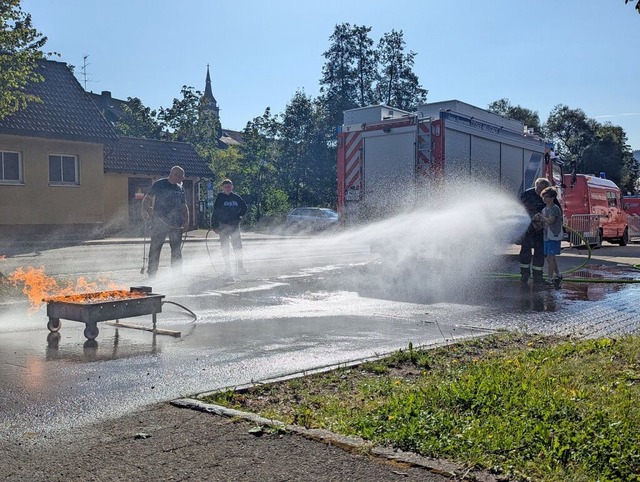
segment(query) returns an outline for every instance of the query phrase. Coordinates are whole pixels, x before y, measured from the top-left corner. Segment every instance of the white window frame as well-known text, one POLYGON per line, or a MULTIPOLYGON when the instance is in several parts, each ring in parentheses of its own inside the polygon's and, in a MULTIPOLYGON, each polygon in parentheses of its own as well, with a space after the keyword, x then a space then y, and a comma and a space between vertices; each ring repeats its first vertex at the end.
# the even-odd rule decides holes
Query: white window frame
POLYGON ((49 184, 49 185, 54 186, 76 186, 80 185, 79 174, 79 161, 78 156, 67 154, 53 153, 48 155, 49 184), (63 178, 63 167, 62 163, 65 158, 73 159, 74 163, 74 178, 72 181, 66 180, 63 178), (60 174, 61 180, 51 180, 51 163, 56 160, 60 162, 60 174))
POLYGON ((24 184, 23 173, 23 167, 22 156, 19 151, 0 150, 0 184, 24 184), (17 154, 18 158, 18 179, 5 179, 4 174, 4 158, 5 154, 17 154))

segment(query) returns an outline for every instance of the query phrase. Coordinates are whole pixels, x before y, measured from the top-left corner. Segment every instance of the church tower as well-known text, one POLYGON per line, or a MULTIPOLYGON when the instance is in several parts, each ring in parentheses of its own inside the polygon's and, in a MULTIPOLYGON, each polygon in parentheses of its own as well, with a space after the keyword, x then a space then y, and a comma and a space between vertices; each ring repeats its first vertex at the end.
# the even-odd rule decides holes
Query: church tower
POLYGON ((207 64, 206 82, 204 95, 203 96, 203 103, 206 109, 208 109, 212 111, 215 117, 219 120, 219 108, 216 100, 212 92, 211 81, 209 69, 209 64, 207 64))

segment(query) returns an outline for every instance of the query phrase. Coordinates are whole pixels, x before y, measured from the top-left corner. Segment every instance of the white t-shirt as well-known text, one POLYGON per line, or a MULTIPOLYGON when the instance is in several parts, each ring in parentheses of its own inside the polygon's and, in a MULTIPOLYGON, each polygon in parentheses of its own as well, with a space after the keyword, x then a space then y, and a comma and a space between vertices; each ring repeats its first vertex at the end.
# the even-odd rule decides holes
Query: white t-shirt
POLYGON ((549 224, 545 223, 544 236, 545 241, 549 240, 560 241, 563 239, 563 232, 562 228, 563 222, 563 218, 562 211, 558 205, 554 204, 550 207, 545 207, 542 211, 544 218, 553 216, 555 219, 553 223, 549 224))

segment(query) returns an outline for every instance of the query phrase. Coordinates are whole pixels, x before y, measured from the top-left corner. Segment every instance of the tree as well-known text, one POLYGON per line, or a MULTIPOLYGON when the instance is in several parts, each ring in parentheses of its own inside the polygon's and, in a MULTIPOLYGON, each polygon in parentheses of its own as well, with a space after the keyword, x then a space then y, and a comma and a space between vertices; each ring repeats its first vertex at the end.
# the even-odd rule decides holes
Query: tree
POLYGON ((117 133, 122 136, 137 137, 141 137, 151 139, 161 139, 163 130, 162 126, 157 119, 157 112, 143 105, 139 98, 133 98, 129 97, 123 107, 123 115, 114 126, 117 133))
POLYGON ((527 128, 533 128, 535 133, 541 133, 541 125, 538 112, 519 106, 521 105, 513 106, 508 98, 502 98, 489 104, 488 110, 499 115, 522 122, 527 128))
MULTIPOLYGON (((368 30, 364 27, 351 26, 348 22, 335 26, 333 34, 329 38, 331 43, 329 49, 322 54, 327 61, 323 64, 320 92, 324 103, 331 114, 333 125, 342 125, 342 114, 344 110, 358 107, 356 100, 358 96, 358 71, 356 67, 358 50, 357 32, 366 34, 368 30)), ((361 36, 359 41, 361 53, 365 48, 366 42, 361 36)), ((360 72, 364 75, 366 60, 363 58, 360 72)), ((367 89, 361 84, 361 91, 363 92, 367 89)))
POLYGON ((594 142, 583 151, 582 165, 585 173, 592 173, 598 175, 603 172, 621 188, 623 192, 634 192, 636 182, 638 178, 638 165, 635 161, 631 149, 627 144, 627 136, 622 128, 609 123, 597 124, 594 142))
POLYGON ((335 197, 335 159, 328 147, 332 131, 326 128, 324 109, 321 102, 315 101, 299 90, 287 106, 283 115, 280 129, 281 145, 281 152, 277 162, 277 170, 284 189, 293 205, 332 205, 335 197))
POLYGON ((580 109, 572 109, 565 105, 557 105, 551 111, 545 125, 545 130, 548 136, 554 143, 556 147, 556 152, 567 161, 577 163, 577 169, 583 169, 581 164, 583 150, 592 142, 595 133, 594 126, 589 120, 584 112, 580 109))
POLYGON ((171 132, 171 138, 176 141, 192 143, 199 151, 217 147, 218 133, 220 129, 220 122, 214 112, 207 108, 207 105, 202 103, 202 93, 191 87, 183 86, 181 91, 182 99, 174 99, 171 107, 166 109, 161 107, 158 114, 160 120, 171 132))
POLYGON ((255 118, 247 124, 243 132, 242 156, 245 175, 245 184, 252 195, 247 198, 250 204, 249 215, 255 214, 255 219, 259 221, 263 214, 280 214, 289 209, 288 201, 283 189, 280 188, 275 169, 275 161, 279 156, 279 142, 277 138, 279 127, 278 119, 272 115, 268 107, 262 116, 255 118))
POLYGON ((601 172, 605 172, 607 177, 616 183, 625 191, 633 192, 638 176, 638 167, 633 158, 631 148, 627 144, 627 136, 622 128, 609 123, 601 124, 595 120, 588 118, 581 109, 572 109, 564 105, 558 105, 552 110, 545 126, 545 130, 557 146, 557 150, 576 172, 597 175, 601 172))
POLYGON ((380 76, 377 88, 378 96, 382 103, 401 109, 409 111, 414 111, 419 103, 426 102, 428 91, 421 87, 417 76, 413 71, 414 60, 416 53, 410 51, 405 55, 404 50, 405 44, 402 30, 398 31, 393 30, 389 33, 384 34, 378 45, 378 56, 380 64, 380 76))
MULTIPOLYGON (((640 0, 637 0, 635 7, 636 11, 640 14, 640 0)), ((630 1, 632 2, 633 0, 625 0, 625 4, 629 3, 630 1)))
POLYGON ((21 11, 20 0, 0 0, 0 119, 26 107, 29 102, 40 102, 39 98, 24 91, 26 85, 30 82, 43 82, 43 77, 35 71, 37 60, 43 58, 44 54, 41 50, 47 42, 47 38, 37 31, 32 24, 31 15, 21 11))

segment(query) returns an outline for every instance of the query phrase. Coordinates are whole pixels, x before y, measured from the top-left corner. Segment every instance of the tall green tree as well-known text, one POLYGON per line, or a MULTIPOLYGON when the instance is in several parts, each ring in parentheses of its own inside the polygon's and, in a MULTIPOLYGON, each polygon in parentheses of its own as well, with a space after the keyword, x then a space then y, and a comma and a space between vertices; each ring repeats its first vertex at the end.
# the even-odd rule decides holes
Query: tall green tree
POLYGON ((595 135, 595 126, 581 109, 572 109, 565 105, 557 105, 551 111, 545 125, 545 131, 550 140, 554 142, 556 153, 569 162, 575 162, 579 172, 583 172, 582 155, 584 149, 592 143, 595 135))
POLYGON ((402 30, 398 31, 393 30, 389 33, 385 33, 378 45, 378 55, 380 66, 380 78, 377 88, 378 96, 382 103, 401 109, 409 111, 415 110, 418 104, 426 102, 428 91, 421 87, 417 76, 413 71, 416 53, 412 51, 405 53, 405 43, 402 30))
POLYGON ((276 164, 280 179, 292 205, 327 205, 327 200, 335 198, 335 160, 328 149, 329 137, 329 132, 325 127, 324 119, 325 115, 322 104, 314 100, 299 90, 286 107, 282 119, 280 131, 281 143, 281 152, 276 164))
POLYGON ((569 164, 569 168, 575 168, 576 172, 597 175, 601 172, 605 172, 607 177, 620 186, 624 191, 633 192, 638 178, 638 167, 635 161, 630 147, 627 143, 627 136, 622 128, 608 123, 602 124, 593 119, 588 118, 581 109, 572 109, 565 105, 557 105, 551 112, 545 126, 545 132, 556 145, 556 149, 569 164))
POLYGON ((280 143, 278 139, 280 124, 277 117, 272 115, 268 107, 263 115, 255 118, 247 124, 243 132, 242 159, 245 176, 245 183, 251 195, 248 199, 250 203, 250 214, 255 214, 255 219, 259 220, 264 215, 281 214, 289 209, 287 197, 284 190, 280 185, 275 166, 280 152, 280 143))
MULTIPOLYGON (((326 60, 322 68, 322 77, 320 81, 320 94, 331 115, 334 125, 342 124, 342 111, 357 107, 358 87, 357 83, 358 79, 357 62, 358 47, 357 32, 359 28, 348 23, 343 23, 335 26, 333 34, 329 38, 330 44, 329 49, 322 54, 326 60)), ((365 48, 366 41, 360 39, 361 48, 365 48)), ((363 63, 362 72, 366 69, 363 63)))
POLYGON ((488 110, 492 112, 503 116, 512 119, 519 121, 529 128, 533 128, 536 133, 542 133, 541 124, 538 112, 519 106, 521 105, 513 106, 508 98, 502 98, 489 104, 488 110))
POLYGON ((363 107, 375 103, 376 99, 374 87, 378 79, 377 65, 378 63, 378 53, 374 46, 374 42, 369 36, 372 27, 358 26, 354 26, 352 33, 354 42, 356 85, 356 97, 355 101, 358 107, 363 107))
POLYGON ((45 79, 35 71, 37 60, 43 58, 44 54, 41 50, 47 42, 47 37, 45 37, 33 27, 31 15, 22 11, 19 0, 0 0, 0 119, 26 107, 29 102, 40 102, 39 98, 25 92, 25 86, 30 82, 40 82, 45 79))
POLYGON ((157 112, 145 106, 139 98, 133 98, 129 97, 123 107, 123 114, 114 127, 117 133, 122 136, 137 137, 141 137, 151 139, 162 139, 163 127, 157 118, 157 112))
POLYGON ((625 192, 635 192, 635 185, 638 178, 638 163, 634 160, 632 151, 627 142, 626 132, 619 126, 615 126, 609 123, 596 124, 594 141, 586 147, 582 154, 582 165, 585 173, 593 173, 597 175, 602 172, 606 173, 606 177, 612 180, 625 192))

